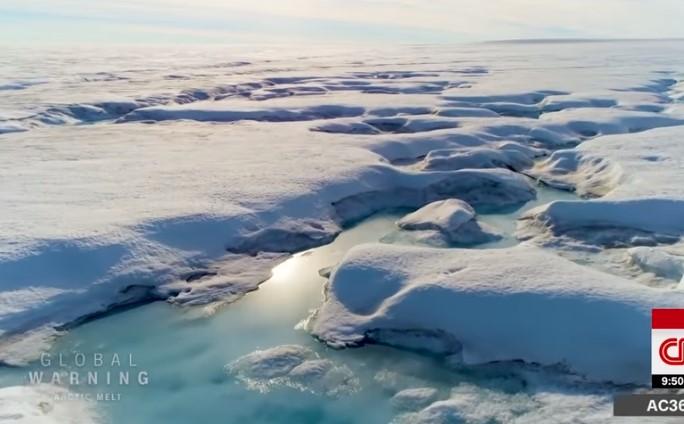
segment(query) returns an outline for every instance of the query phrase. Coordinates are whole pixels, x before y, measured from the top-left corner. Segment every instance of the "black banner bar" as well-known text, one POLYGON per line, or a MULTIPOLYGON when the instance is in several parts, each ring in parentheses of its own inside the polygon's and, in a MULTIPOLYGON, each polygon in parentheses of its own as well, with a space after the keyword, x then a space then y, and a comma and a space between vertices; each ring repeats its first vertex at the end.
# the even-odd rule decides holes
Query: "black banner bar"
POLYGON ((652 375, 652 388, 662 388, 669 389, 667 388, 675 389, 684 388, 684 375, 671 375, 662 374, 658 375, 652 375))

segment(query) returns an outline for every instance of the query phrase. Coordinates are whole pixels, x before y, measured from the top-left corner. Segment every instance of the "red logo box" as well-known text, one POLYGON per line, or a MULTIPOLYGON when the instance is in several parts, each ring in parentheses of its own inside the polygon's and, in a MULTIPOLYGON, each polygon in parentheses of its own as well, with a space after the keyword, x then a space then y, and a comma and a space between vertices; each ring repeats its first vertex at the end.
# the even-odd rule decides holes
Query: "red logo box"
POLYGON ((652 384, 654 388, 666 388, 684 387, 684 309, 652 309, 651 349, 651 364, 652 384))

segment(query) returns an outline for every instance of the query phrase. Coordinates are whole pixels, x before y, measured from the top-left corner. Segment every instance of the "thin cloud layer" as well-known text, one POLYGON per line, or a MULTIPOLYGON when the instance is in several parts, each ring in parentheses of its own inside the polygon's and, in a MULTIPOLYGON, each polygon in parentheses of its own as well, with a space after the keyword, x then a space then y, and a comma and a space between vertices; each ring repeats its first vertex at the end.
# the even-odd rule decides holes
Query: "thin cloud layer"
POLYGON ((314 37, 320 41, 346 42, 373 41, 424 42, 449 42, 522 38, 663 38, 684 36, 684 3, 680 0, 491 0, 482 1, 466 0, 232 0, 197 0, 191 3, 179 0, 122 0, 108 3, 83 0, 0 0, 0 37, 9 41, 121 41, 158 41, 167 38, 171 41, 237 41, 304 40, 314 37), (174 30, 183 35, 174 36, 174 30), (100 29, 93 32, 93 25, 100 29))

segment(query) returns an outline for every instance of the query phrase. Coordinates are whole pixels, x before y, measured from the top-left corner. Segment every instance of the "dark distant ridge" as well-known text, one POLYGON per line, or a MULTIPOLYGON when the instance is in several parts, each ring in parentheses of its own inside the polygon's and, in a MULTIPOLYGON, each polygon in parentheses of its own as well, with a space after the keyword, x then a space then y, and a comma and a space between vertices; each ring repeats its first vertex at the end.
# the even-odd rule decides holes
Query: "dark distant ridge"
POLYGON ((652 42, 673 41, 684 42, 684 38, 631 38, 633 39, 625 38, 624 39, 618 38, 549 38, 545 39, 517 39, 495 40, 483 42, 487 44, 541 44, 564 43, 591 43, 614 42, 652 42))

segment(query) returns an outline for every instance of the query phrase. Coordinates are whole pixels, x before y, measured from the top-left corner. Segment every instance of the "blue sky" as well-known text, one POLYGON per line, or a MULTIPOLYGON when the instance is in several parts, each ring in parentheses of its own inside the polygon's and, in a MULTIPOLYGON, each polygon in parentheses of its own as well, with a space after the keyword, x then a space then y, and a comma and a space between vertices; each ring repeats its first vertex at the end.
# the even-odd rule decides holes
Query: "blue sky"
POLYGON ((430 42, 459 42, 521 38, 665 38, 684 37, 684 0, 257 0, 0 0, 0 42, 57 43, 222 43, 310 41, 344 43, 373 42, 421 43, 430 42))

